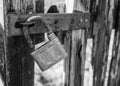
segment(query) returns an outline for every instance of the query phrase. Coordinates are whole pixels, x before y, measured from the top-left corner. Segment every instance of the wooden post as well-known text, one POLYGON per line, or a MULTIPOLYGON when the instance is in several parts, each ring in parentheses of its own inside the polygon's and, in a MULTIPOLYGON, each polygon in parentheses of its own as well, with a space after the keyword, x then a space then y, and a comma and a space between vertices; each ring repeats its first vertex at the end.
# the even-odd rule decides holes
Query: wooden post
MULTIPOLYGON (((109 66, 111 65, 109 65, 111 61, 111 57, 109 53, 109 51, 111 51, 113 46, 111 45, 113 40, 112 38, 114 37, 114 31, 113 31, 111 35, 112 28, 113 29, 114 29, 114 25, 116 20, 115 15, 116 17, 116 13, 114 13, 116 8, 115 4, 116 4, 115 0, 109 0, 111 1, 105 0, 104 1, 98 0, 94 0, 90 2, 92 3, 91 4, 90 11, 92 15, 91 18, 91 24, 92 24, 90 29, 92 29, 93 28, 91 37, 93 37, 93 40, 94 44, 93 42, 94 46, 93 44, 92 62, 94 71, 93 82, 93 86, 108 86, 109 69, 110 68, 109 66)), ((112 85, 110 86, 114 86, 116 85, 112 85)))
MULTIPOLYGON (((31 55, 29 54, 34 50, 30 48, 24 36, 16 36, 8 37, 8 35, 7 35, 10 30, 9 31, 7 23, 8 21, 6 16, 5 21, 5 34, 6 32, 5 39, 5 59, 6 57, 5 64, 6 64, 5 67, 5 72, 4 70, 6 78, 5 81, 5 86, 34 86, 34 61, 31 55)), ((9 14, 15 14, 13 13, 20 14, 26 14, 26 13, 30 14, 35 12, 35 0, 9 0, 11 1, 6 0, 4 3, 5 12, 6 14, 5 16, 9 14)), ((33 43, 40 43, 38 42, 42 41, 44 36, 40 34, 36 35, 31 35, 31 37, 33 41, 33 43)))
POLYGON ((0 3, 0 17, 1 15, 0 22, 0 78, 2 82, 3 83, 0 83, 1 86, 2 86, 6 83, 5 79, 6 81, 5 67, 6 69, 5 64, 5 59, 6 61, 5 54, 6 50, 5 49, 5 45, 4 47, 5 43, 5 36, 4 29, 5 31, 5 26, 4 22, 6 21, 4 21, 6 14, 5 16, 4 4, 4 0, 1 0, 0 3))
POLYGON ((4 6, 3 2, 5 1, 1 0, 0 3, 0 14, 1 18, 0 19, 0 23, 2 26, 3 28, 4 26, 4 6))

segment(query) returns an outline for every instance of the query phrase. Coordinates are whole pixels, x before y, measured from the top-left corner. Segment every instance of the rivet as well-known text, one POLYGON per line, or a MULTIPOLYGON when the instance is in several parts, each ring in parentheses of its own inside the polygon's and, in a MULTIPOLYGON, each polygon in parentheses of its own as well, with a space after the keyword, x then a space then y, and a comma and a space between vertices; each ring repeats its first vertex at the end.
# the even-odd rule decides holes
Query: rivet
POLYGON ((78 22, 78 26, 79 24, 80 26, 83 21, 82 17, 78 22))
POLYGON ((85 19, 86 24, 88 21, 88 19, 85 19))

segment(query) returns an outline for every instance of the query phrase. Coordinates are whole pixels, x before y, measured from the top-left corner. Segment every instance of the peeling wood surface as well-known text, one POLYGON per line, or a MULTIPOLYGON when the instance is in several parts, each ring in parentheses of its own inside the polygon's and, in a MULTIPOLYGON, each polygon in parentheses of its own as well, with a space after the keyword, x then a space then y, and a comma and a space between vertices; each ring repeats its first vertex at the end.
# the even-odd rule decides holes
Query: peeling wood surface
MULTIPOLYGON (((90 5, 90 9, 87 10, 89 12, 90 10, 91 14, 91 23, 90 28, 86 34, 89 37, 93 39, 92 62, 91 62, 93 69, 93 86, 119 86, 119 80, 120 82, 119 75, 119 38, 119 29, 118 31, 119 25, 119 7, 118 3, 120 3, 118 0, 103 0, 105 1, 97 0, 91 0, 89 4, 84 4, 83 3, 85 3, 85 1, 82 2, 81 0, 76 0, 76 2, 78 1, 78 3, 73 3, 77 6, 74 9, 77 11, 79 11, 80 8, 82 12, 86 10, 84 7, 84 6, 88 6, 90 5), (117 29, 115 31, 115 37, 114 37, 114 33, 113 29, 117 29), (79 3, 83 5, 79 6, 76 5, 79 3), (113 54, 113 57, 110 57, 111 54, 113 54), (114 42, 112 46, 111 43, 114 41, 114 42), (111 53, 110 51, 113 49, 113 50, 111 53), (81 1, 82 3, 80 3, 81 1), (113 38, 115 39, 111 39, 113 38)), ((78 69, 76 73, 75 67, 76 69, 77 67, 77 65, 81 66, 80 64, 76 62, 76 57, 78 56, 74 56, 77 52, 76 53, 71 52, 71 60, 72 58, 70 65, 71 65, 70 76, 70 86, 77 86, 81 80, 81 79, 75 78, 79 76, 79 74, 81 71, 78 73, 79 70, 78 69), (77 75, 76 77, 74 76, 77 75)), ((75 46, 71 48, 72 49, 70 50, 75 49, 76 41, 76 40, 73 41, 74 38, 76 34, 75 34, 73 35, 72 36, 72 46, 75 46)), ((68 12, 73 12, 69 10, 68 8, 68 12)), ((80 33, 79 33, 76 35, 80 35, 80 33)), ((74 33, 74 31, 71 32, 74 33)), ((72 50, 74 51, 76 50, 72 50)), ((85 79, 85 76, 84 77, 85 79)))
POLYGON ((106 24, 107 19, 106 21, 106 15, 105 13, 107 9, 106 10, 107 6, 107 2, 108 4, 107 0, 103 0, 105 1, 98 1, 98 9, 95 11, 98 11, 97 20, 95 24, 94 22, 94 30, 96 30, 95 32, 94 39, 95 37, 94 41, 93 50, 94 48, 93 57, 93 64, 92 62, 94 70, 94 73, 93 80, 94 78, 93 82, 93 86, 103 86, 105 76, 104 73, 106 60, 105 60, 107 57, 107 53, 106 53, 108 49, 108 45, 106 45, 110 43, 109 42, 110 38, 109 40, 109 34, 107 34, 107 29, 109 29, 107 25, 106 24))
POLYGON ((114 39, 113 52, 112 50, 113 53, 110 67, 109 76, 108 86, 119 86, 120 84, 120 67, 119 69, 120 65, 120 40, 119 42, 120 38, 120 29, 119 31, 120 25, 120 5, 117 3, 120 3, 120 1, 119 0, 115 0, 114 6, 115 4, 116 8, 115 12, 116 11, 115 13, 117 13, 116 17, 114 18, 116 18, 115 35, 114 39))
POLYGON ((83 78, 84 83, 83 86, 93 86, 93 68, 91 63, 92 59, 92 53, 93 43, 93 39, 92 38, 90 39, 91 38, 87 39, 86 47, 85 50, 86 48, 85 56, 85 60, 84 73, 84 80, 83 78))
POLYGON ((4 45, 4 34, 5 36, 4 31, 2 25, 0 23, 0 77, 2 80, 4 84, 5 82, 6 77, 5 74, 5 58, 4 45))
POLYGON ((81 41, 81 35, 82 31, 80 29, 79 31, 75 31, 73 32, 72 30, 72 38, 71 53, 71 57, 70 72, 70 86, 80 86, 82 78, 81 80, 81 66, 80 68, 81 64, 81 58, 80 54, 79 54, 81 50, 81 45, 82 47, 81 43, 80 39, 81 41))
POLYGON ((3 83, 0 83, 1 86, 5 85, 6 81, 6 73, 5 75, 6 71, 5 73, 6 67, 6 58, 5 55, 6 57, 5 53, 6 55, 5 45, 4 47, 5 43, 5 30, 4 32, 5 28, 4 24, 5 25, 4 23, 6 21, 4 20, 6 15, 5 14, 5 10, 4 5, 5 1, 3 0, 1 0, 0 3, 0 18, 1 16, 0 21, 0 78, 2 82, 3 83))
MULTIPOLYGON (((110 77, 105 75, 109 75, 109 70, 108 72, 109 68, 108 63, 112 61, 111 60, 109 56, 108 50, 112 48, 112 46, 109 46, 111 33, 111 30, 114 29, 114 24, 116 20, 114 16, 114 11, 116 8, 115 4, 114 6, 116 0, 106 0, 102 1, 98 0, 93 0, 91 4, 92 4, 90 11, 92 12, 92 16, 93 20, 91 22, 93 25, 93 29, 92 36, 94 40, 93 51, 93 57, 92 62, 94 70, 93 85, 94 86, 108 86, 108 85, 107 81, 108 82, 107 78, 110 77)), ((112 86, 114 86, 113 84, 112 86)))
POLYGON ((35 1, 36 0, 6 0, 7 4, 6 3, 7 7, 7 12, 10 13, 24 14, 25 13, 35 12, 35 5, 34 7, 35 3, 34 5, 35 1))
MULTIPOLYGON (((86 29, 84 30, 72 30, 72 35, 71 33, 72 37, 71 51, 70 64, 69 62, 70 68, 69 74, 70 72, 69 81, 69 85, 66 86, 83 86, 84 77, 84 73, 85 59, 85 55, 86 39, 86 29)), ((82 9, 81 7, 81 0, 75 0, 74 3, 70 3, 72 2, 71 0, 67 0, 67 5, 69 6, 65 9, 67 9, 66 12, 71 13, 74 11, 80 13, 79 11, 83 12, 83 9, 85 13, 84 5, 82 9), (71 7, 70 4, 73 4, 71 7)))
POLYGON ((23 36, 21 37, 11 37, 7 38, 7 42, 8 40, 7 45, 7 69, 6 71, 10 74, 6 75, 8 76, 7 79, 8 86, 16 86, 14 85, 21 86, 25 86, 30 85, 28 86, 33 86, 34 74, 34 69, 33 71, 34 66, 34 62, 32 58, 29 53, 31 53, 32 49, 30 48, 29 47, 26 41, 23 36))
POLYGON ((70 86, 70 71, 71 67, 70 69, 71 59, 71 47, 72 37, 71 33, 73 33, 71 31, 67 31, 64 37, 64 47, 66 51, 68 54, 68 56, 65 60, 65 67, 64 65, 65 73, 65 86, 70 86))

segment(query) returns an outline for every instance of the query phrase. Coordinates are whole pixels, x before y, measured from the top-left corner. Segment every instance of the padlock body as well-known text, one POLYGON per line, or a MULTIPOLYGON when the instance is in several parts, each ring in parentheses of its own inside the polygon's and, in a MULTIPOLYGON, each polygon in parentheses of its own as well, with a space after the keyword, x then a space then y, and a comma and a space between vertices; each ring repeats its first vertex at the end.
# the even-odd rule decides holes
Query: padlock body
POLYGON ((43 45, 33 52, 30 54, 32 55, 34 59, 37 63, 41 69, 43 71, 49 69, 49 68, 57 63, 63 59, 67 57, 67 54, 65 50, 58 39, 54 34, 54 33, 51 34, 47 37, 51 40, 49 42, 43 45))

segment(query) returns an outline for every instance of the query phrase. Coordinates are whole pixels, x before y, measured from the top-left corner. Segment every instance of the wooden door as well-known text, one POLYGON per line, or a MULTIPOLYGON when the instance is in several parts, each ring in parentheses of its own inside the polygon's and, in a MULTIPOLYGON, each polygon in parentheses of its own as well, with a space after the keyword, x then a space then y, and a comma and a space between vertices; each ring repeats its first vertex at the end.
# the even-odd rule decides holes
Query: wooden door
MULTIPOLYGON (((14 17, 13 17, 12 21, 14 21, 16 17, 16 16, 21 15, 27 14, 40 13, 44 12, 44 8, 41 7, 44 7, 44 0, 38 0, 40 1, 32 0, 7 0, 2 4, 6 5, 2 7, 4 7, 4 11, 5 29, 5 52, 5 65, 4 69, 5 75, 5 86, 33 86, 34 84, 34 61, 30 54, 30 53, 33 49, 30 48, 25 39, 23 35, 19 36, 21 33, 18 35, 16 34, 18 34, 15 29, 12 32, 11 28, 12 30, 14 27, 11 25, 14 23, 10 21, 11 17, 12 16, 8 16, 13 14, 14 17), (15 34, 12 36, 11 37, 9 33, 15 34), (11 26, 13 27, 12 29, 11 26)), ((81 46, 84 46, 85 40, 84 41, 85 34, 85 30, 73 31, 73 32, 70 30, 67 31, 67 30, 63 33, 62 40, 63 42, 66 50, 68 54, 68 58, 67 58, 65 63, 66 81, 65 85, 67 85, 74 86, 74 83, 76 83, 75 85, 80 85, 82 81, 81 81, 77 83, 75 81, 74 79, 78 78, 78 81, 81 80, 81 73, 81 69, 83 65, 78 69, 79 64, 81 60, 80 59, 84 57, 84 47, 81 48, 81 46), (83 53, 79 55, 77 54, 81 52, 83 53), (76 33, 80 35, 75 35, 76 33), (80 56, 83 55, 83 57, 80 56), (77 48, 78 46, 78 50, 77 48)), ((38 43, 42 41, 43 41, 44 37, 43 33, 41 34, 35 34, 31 35, 32 40, 34 40, 34 44, 38 43)), ((66 18, 72 18, 70 17, 66 15, 66 18)), ((68 26, 64 25, 68 28, 70 26, 66 25, 68 26)), ((85 17, 84 16, 83 13, 81 16, 85 17)), ((89 26, 88 23, 84 25, 86 25, 89 26)), ((83 28, 85 26, 83 25, 82 25, 83 28)))
MULTIPOLYGON (((79 27, 79 31, 78 29, 68 29, 68 25, 67 24, 67 29, 64 31, 63 38, 65 48, 68 54, 68 58, 65 59, 65 86, 86 86, 84 85, 88 82, 85 81, 85 76, 86 72, 91 72, 88 70, 90 69, 85 67, 87 59, 86 52, 87 54, 87 46, 89 46, 89 40, 91 40, 92 44, 92 46, 90 50, 92 52, 91 55, 90 59, 92 60, 89 61, 92 71, 92 75, 87 78, 88 80, 92 79, 92 83, 88 86, 119 86, 120 77, 119 70, 119 65, 120 61, 119 50, 120 46, 119 41, 120 36, 119 25, 120 15, 119 17, 120 9, 119 11, 120 6, 119 5, 120 1, 118 0, 68 0, 67 7, 67 12, 80 13, 82 12, 87 13, 91 13, 90 26, 89 28, 83 27, 79 27), (68 8, 70 7, 72 3, 72 8, 68 8), (112 50, 112 55, 108 52, 111 52, 112 50)), ((3 74, 3 78, 5 86, 34 86, 34 61, 30 54, 30 53, 33 49, 30 48, 27 43, 23 35, 20 35, 21 33, 18 35, 15 35, 19 33, 14 29, 16 28, 11 28, 11 27, 13 23, 9 23, 11 18, 9 15, 13 14, 14 16, 12 19, 13 21, 16 20, 16 16, 27 14, 39 13, 43 13, 44 11, 44 0, 37 0, 39 1, 33 0, 1 0, 0 3, 0 10, 1 14, 0 15, 2 18, 0 19, 3 29, 1 29, 0 38, 0 49, 1 53, 0 54, 2 58, 3 56, 3 62, 2 66, 0 63, 1 69, 1 73, 3 74), (11 37, 9 33, 13 33, 11 37)), ((34 44, 38 43, 44 40, 44 36, 43 33, 32 34, 31 37, 33 41, 34 39, 34 44)), ((65 14, 61 16, 64 18, 70 18, 68 14, 64 17, 65 14)), ((79 22, 76 26, 83 21, 81 17, 79 17, 79 22)), ((89 26, 88 22, 85 26, 89 26)), ((58 16, 56 13, 55 17, 58 16)), ((84 21, 87 22, 89 21, 87 20, 84 21)), ((67 23, 63 21, 65 24, 67 23)), ((84 17, 83 15, 80 16, 84 17)), ((76 18, 74 21, 77 20, 76 18)))

